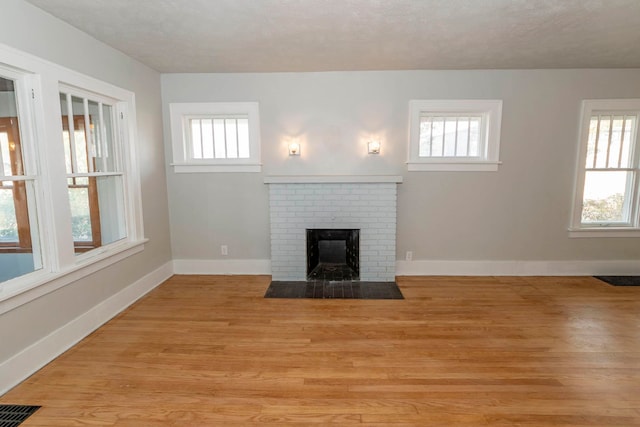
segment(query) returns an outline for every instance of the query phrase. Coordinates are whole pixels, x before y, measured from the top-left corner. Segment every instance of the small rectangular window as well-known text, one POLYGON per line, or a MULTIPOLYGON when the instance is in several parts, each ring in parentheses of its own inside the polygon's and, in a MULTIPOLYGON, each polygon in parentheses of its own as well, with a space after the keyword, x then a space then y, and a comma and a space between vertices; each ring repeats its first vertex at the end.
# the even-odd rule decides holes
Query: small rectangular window
POLYGON ((211 172, 222 171, 255 172, 260 171, 260 142, 258 104, 254 102, 247 103, 172 103, 170 107, 174 168, 175 172, 211 172))
POLYGON ((190 132, 188 136, 188 141, 190 142, 191 154, 191 159, 233 159, 237 158, 250 159, 249 122, 248 116, 240 116, 232 117, 228 116, 226 117, 187 118, 189 123, 188 128, 190 132))
POLYGON ((419 157, 424 158, 446 157, 480 159, 484 144, 479 131, 482 121, 482 116, 441 116, 423 113, 420 117, 420 134, 419 157))
POLYGON ((432 171, 439 170, 470 171, 497 170, 502 101, 496 100, 412 100, 410 104, 410 134, 408 166, 409 171, 432 171))

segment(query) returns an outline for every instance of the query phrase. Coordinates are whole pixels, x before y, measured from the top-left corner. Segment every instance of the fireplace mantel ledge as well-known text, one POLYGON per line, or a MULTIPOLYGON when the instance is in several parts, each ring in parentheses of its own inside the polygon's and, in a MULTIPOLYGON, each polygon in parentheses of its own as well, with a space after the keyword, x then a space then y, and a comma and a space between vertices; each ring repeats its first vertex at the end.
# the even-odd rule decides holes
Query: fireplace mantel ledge
POLYGON ((395 183, 399 184, 403 182, 403 177, 394 175, 282 175, 278 176, 274 175, 265 177, 264 182, 266 184, 295 184, 318 183, 395 183))

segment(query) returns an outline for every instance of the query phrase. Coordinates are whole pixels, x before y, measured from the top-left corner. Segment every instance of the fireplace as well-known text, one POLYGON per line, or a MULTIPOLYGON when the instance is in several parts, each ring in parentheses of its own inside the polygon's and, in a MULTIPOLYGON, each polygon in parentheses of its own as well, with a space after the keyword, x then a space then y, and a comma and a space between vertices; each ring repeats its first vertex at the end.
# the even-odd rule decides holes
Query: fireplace
POLYGON ((307 267, 307 280, 358 280, 360 271, 359 252, 360 229, 306 229, 307 267))
POLYGON ((319 250, 340 248, 341 256, 340 263, 344 262, 352 275, 362 282, 391 282, 395 280, 396 253, 396 202, 397 184, 402 182, 402 177, 396 176, 273 176, 265 179, 265 183, 269 184, 271 244, 271 261, 272 281, 308 281, 310 264, 321 263, 319 250), (331 238, 316 235, 318 242, 308 241, 308 230, 319 230, 332 231, 331 238), (317 253, 307 260, 308 246, 315 247, 317 242, 317 253), (348 244, 355 243, 357 234, 357 248, 347 250, 348 244))

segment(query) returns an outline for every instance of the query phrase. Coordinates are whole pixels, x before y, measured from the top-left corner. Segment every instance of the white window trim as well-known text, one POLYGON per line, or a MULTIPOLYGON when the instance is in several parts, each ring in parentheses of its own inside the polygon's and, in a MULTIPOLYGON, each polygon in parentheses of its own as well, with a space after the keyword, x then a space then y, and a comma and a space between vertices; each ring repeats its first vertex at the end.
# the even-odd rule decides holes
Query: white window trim
MULTIPOLYGON (((624 112, 633 111, 640 112, 640 99, 602 99, 598 100, 583 100, 580 113, 578 149, 576 167, 576 176, 574 186, 574 194, 571 218, 568 234, 570 238, 597 238, 601 237, 616 238, 640 237, 640 189, 636 189, 635 198, 632 202, 634 206, 630 224, 622 226, 614 223, 599 225, 583 225, 581 220, 585 178, 585 165, 587 153, 589 132, 589 123, 593 114, 598 111, 619 111, 624 112)), ((635 149, 632 153, 634 165, 638 167, 640 152, 640 131, 637 131, 635 137, 635 149)), ((640 130, 640 121, 636 125, 640 130)), ((640 182, 638 178, 636 183, 640 182)))
POLYGON ((142 207, 137 149, 137 125, 134 93, 23 52, 0 43, 0 64, 6 64, 12 69, 22 70, 26 76, 24 90, 28 92, 30 101, 29 124, 21 129, 23 140, 37 141, 37 148, 32 144, 25 144, 24 149, 31 150, 25 161, 37 163, 39 183, 37 196, 38 226, 42 248, 42 269, 0 283, 0 314, 8 311, 87 276, 143 250, 145 241, 142 218, 142 207), (68 210, 66 177, 64 154, 57 143, 57 138, 62 138, 62 126, 60 118, 59 88, 61 84, 91 93, 106 94, 119 100, 117 113, 126 119, 126 126, 119 128, 123 139, 122 149, 127 151, 122 157, 125 189, 127 225, 127 238, 96 249, 75 257, 70 228, 70 216, 68 210))
POLYGON ((256 102, 210 102, 208 103, 170 103, 169 107, 173 158, 171 165, 176 173, 224 172, 261 172, 259 104, 256 102), (250 157, 238 159, 191 159, 188 154, 189 146, 187 125, 189 117, 200 115, 249 115, 249 145, 250 157))
POLYGON ((409 171, 497 171, 500 164, 499 154, 502 108, 502 100, 410 100, 409 105, 409 137, 407 166, 409 171), (420 121, 420 115, 424 112, 428 113, 459 114, 469 114, 482 115, 485 129, 484 141, 486 153, 482 159, 477 159, 457 157, 419 157, 420 121))

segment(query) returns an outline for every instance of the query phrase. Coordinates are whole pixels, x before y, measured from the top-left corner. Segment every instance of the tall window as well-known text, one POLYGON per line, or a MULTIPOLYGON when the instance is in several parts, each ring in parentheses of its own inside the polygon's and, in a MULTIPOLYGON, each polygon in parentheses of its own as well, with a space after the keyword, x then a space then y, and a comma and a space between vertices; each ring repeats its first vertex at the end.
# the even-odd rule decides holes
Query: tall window
POLYGON ((42 294, 59 288, 143 250, 144 245, 139 175, 136 157, 136 125, 134 93, 0 44, 0 314, 42 294))
POLYGON ((624 231, 640 230, 638 198, 640 155, 638 136, 638 122, 640 118, 640 100, 590 100, 583 103, 579 164, 574 212, 572 223, 572 231, 601 231, 595 235, 625 235, 624 231))
POLYGON ((231 102, 221 103, 170 103, 170 113, 173 155, 173 165, 175 172, 257 172, 261 171, 260 158, 260 128, 258 102, 231 102))
POLYGON ((118 146, 114 128, 115 118, 114 100, 93 95, 86 95, 65 87, 59 96, 62 115, 63 141, 65 156, 69 200, 72 218, 72 232, 76 254, 111 243, 126 237, 126 229, 123 193, 123 175, 121 171, 118 146))
POLYGON ((32 167, 25 159, 21 126, 22 117, 28 116, 20 102, 25 103, 17 89, 20 83, 20 75, 0 68, 0 282, 32 272, 42 267, 39 246, 36 212, 36 200, 34 190, 36 183, 36 177, 32 167))
POLYGON ((412 100, 409 105, 410 113, 410 133, 408 167, 409 171, 484 171, 497 170, 499 162, 499 147, 502 101, 498 100, 412 100))

